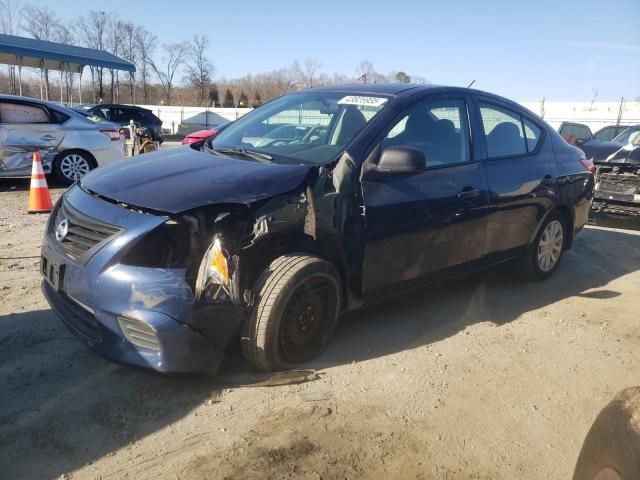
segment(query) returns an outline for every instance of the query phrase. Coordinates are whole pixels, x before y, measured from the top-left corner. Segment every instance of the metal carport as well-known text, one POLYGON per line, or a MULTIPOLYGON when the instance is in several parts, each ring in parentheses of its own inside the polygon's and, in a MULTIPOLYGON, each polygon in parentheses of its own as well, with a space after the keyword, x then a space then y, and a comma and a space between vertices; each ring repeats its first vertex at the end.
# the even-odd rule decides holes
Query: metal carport
MULTIPOLYGON (((51 70, 79 74, 79 99, 82 104, 82 76, 84 68, 88 66, 91 72, 93 99, 95 104, 95 81, 94 72, 96 68, 103 68, 130 72, 131 76, 135 74, 136 68, 134 64, 105 51, 65 44, 40 40, 12 35, 0 34, 0 63, 18 66, 19 95, 22 95, 22 67, 40 68, 41 72, 51 70)), ((45 99, 49 97, 48 87, 45 93, 45 99)), ((42 74, 41 76, 41 98, 42 94, 42 74)))

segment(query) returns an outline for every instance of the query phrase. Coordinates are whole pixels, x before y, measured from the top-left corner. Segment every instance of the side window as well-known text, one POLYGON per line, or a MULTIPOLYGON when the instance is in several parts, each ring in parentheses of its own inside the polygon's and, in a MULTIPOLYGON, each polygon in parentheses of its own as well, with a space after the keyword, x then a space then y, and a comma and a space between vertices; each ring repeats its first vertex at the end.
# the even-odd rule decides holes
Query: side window
POLYGON ((1 102, 0 105, 0 122, 7 124, 23 124, 46 123, 50 123, 50 118, 48 112, 41 106, 18 103, 1 102))
POLYGON ((542 132, 541 128, 532 122, 525 118, 523 120, 524 129, 527 147, 527 151, 531 152, 536 149, 540 140, 542 132))
POLYGON ((422 150, 425 154, 428 167, 462 163, 470 161, 470 137, 465 102, 461 100, 429 100, 420 102, 411 108, 408 113, 396 123, 382 142, 382 148, 401 145, 413 146, 422 150))
POLYGON ((575 144, 576 140, 589 140, 591 137, 591 131, 587 126, 579 124, 570 124, 572 123, 563 125, 559 133, 567 142, 571 144, 575 144))
POLYGON ((610 141, 616 136, 623 130, 618 127, 610 126, 612 127, 606 127, 597 132, 594 136, 594 139, 600 141, 610 141))
POLYGON ((491 158, 522 155, 527 153, 527 148, 520 115, 501 108, 496 106, 480 103, 480 111, 484 129, 488 157, 491 158))

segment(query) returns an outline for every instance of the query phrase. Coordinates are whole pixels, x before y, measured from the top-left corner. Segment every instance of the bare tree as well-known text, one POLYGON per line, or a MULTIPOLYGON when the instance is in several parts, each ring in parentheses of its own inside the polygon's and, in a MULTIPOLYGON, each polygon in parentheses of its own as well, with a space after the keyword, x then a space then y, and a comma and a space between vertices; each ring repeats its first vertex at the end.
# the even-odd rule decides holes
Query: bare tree
MULTIPOLYGON (((54 40, 61 43, 68 44, 75 44, 75 36, 72 30, 67 25, 60 23, 58 23, 55 28, 54 35, 54 40)), ((73 74, 66 71, 61 71, 61 82, 63 82, 66 93, 67 101, 71 101, 73 88, 73 74)), ((60 102, 64 101, 61 92, 60 102)), ((48 90, 47 92, 47 99, 48 97, 48 90)))
MULTIPOLYGON (((84 44, 91 48, 99 50, 105 50, 107 42, 107 30, 109 22, 109 16, 103 11, 90 10, 87 16, 80 16, 77 22, 77 27, 79 36, 84 44)), ((98 85, 98 96, 102 102, 104 96, 103 69, 97 67, 98 85)))
POLYGON ((599 93, 598 88, 596 87, 592 87, 592 97, 590 102, 589 111, 593 111, 594 104, 598 97, 599 93))
POLYGON ((153 69, 152 64, 152 60, 157 43, 157 37, 142 27, 137 27, 135 41, 138 61, 140 69, 143 93, 144 104, 148 104, 149 88, 149 70, 153 69))
MULTIPOLYGON (((124 41, 124 31, 123 27, 124 23, 118 18, 117 14, 111 14, 108 19, 106 41, 106 50, 116 56, 120 56, 124 41)), ((119 102, 119 70, 109 69, 110 75, 110 90, 111 102, 119 102)))
POLYGON ((20 3, 16 0, 0 0, 0 33, 11 35, 16 35, 19 30, 19 24, 18 20, 20 11, 20 3))
MULTIPOLYGON (((19 24, 18 20, 20 11, 20 4, 18 0, 0 0, 0 33, 11 35, 16 35, 19 30, 19 24)), ((15 75, 15 68, 12 64, 8 66, 9 78, 9 87, 12 94, 16 94, 15 75)))
POLYGON ((214 71, 214 66, 207 56, 207 52, 209 45, 209 40, 207 36, 203 35, 199 36, 195 35, 190 45, 190 62, 187 66, 187 80, 197 91, 198 97, 197 99, 198 105, 202 105, 203 101, 207 98, 209 88, 214 71))
MULTIPOLYGON (((22 21, 21 25, 23 30, 28 34, 37 40, 50 41, 57 40, 56 36, 60 23, 55 12, 47 7, 43 6, 26 5, 22 10, 22 21)), ((48 69, 44 69, 45 98, 49 99, 49 86, 50 86, 48 69)))
POLYGON ((305 88, 311 88, 319 84, 320 71, 322 67, 322 63, 316 58, 309 58, 304 61, 302 65, 296 60, 292 65, 292 69, 298 78, 299 83, 305 88))
MULTIPOLYGON (((137 43, 137 27, 131 22, 121 22, 122 36, 122 40, 121 57, 131 63, 136 64, 138 58, 137 43)), ((129 87, 130 103, 134 103, 135 77, 134 72, 129 72, 129 87)))
POLYGON ((161 66, 152 61, 151 65, 161 84, 167 105, 171 105, 172 94, 174 86, 175 75, 180 67, 184 65, 186 59, 189 51, 189 44, 185 42, 181 43, 165 44, 163 47, 165 51, 163 65, 161 66))

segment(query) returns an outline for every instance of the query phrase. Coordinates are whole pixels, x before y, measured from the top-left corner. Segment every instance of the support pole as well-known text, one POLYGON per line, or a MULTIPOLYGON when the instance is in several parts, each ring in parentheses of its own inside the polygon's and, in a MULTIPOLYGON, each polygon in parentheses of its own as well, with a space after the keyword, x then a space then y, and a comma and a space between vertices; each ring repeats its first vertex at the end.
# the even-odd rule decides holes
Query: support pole
POLYGON ((60 104, 63 104, 63 76, 64 72, 63 67, 64 67, 62 63, 60 66, 60 104))
POLYGON ((40 64, 40 78, 39 76, 40 84, 40 98, 42 101, 43 97, 43 86, 42 82, 43 76, 43 67, 44 59, 41 59, 40 64))
POLYGON ((19 95, 22 96, 23 94, 22 89, 22 85, 21 68, 22 70, 21 62, 21 58, 20 56, 16 56, 18 65, 18 73, 19 91, 19 95))
POLYGON ((68 99, 71 107, 73 107, 73 100, 72 85, 72 81, 73 79, 69 61, 68 63, 67 61, 67 82, 66 89, 68 93, 68 99))
POLYGON ((93 104, 97 103, 96 102, 95 89, 95 84, 94 67, 92 66, 90 66, 91 75, 92 89, 92 96, 93 104))
POLYGON ((47 59, 43 60, 44 66, 45 83, 44 87, 45 93, 45 99, 48 101, 50 98, 49 90, 48 77, 48 65, 46 60, 47 59))
POLYGON ((81 66, 79 73, 79 85, 78 89, 79 91, 79 103, 81 106, 82 102, 82 78, 84 66, 81 66))
POLYGON ((135 106, 136 102, 136 97, 135 92, 136 94, 136 89, 135 72, 129 74, 132 76, 132 102, 135 106))

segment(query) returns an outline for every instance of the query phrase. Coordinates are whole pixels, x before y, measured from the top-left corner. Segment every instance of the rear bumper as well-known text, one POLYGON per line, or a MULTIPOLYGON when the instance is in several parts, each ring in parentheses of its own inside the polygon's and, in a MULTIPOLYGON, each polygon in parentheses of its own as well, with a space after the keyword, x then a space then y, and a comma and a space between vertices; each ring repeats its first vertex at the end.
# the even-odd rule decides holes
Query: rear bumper
POLYGON ((151 311, 128 312, 127 315, 135 315, 137 319, 151 325, 156 332, 160 349, 154 350, 136 346, 126 339, 118 322, 118 317, 116 313, 100 310, 93 311, 88 307, 82 305, 63 293, 57 293, 47 280, 42 280, 42 291, 51 307, 73 334, 86 346, 95 352, 115 362, 151 369, 162 373, 171 374, 198 372, 215 372, 219 367, 224 356, 224 351, 206 339, 198 332, 187 325, 182 324, 162 313, 151 311))

